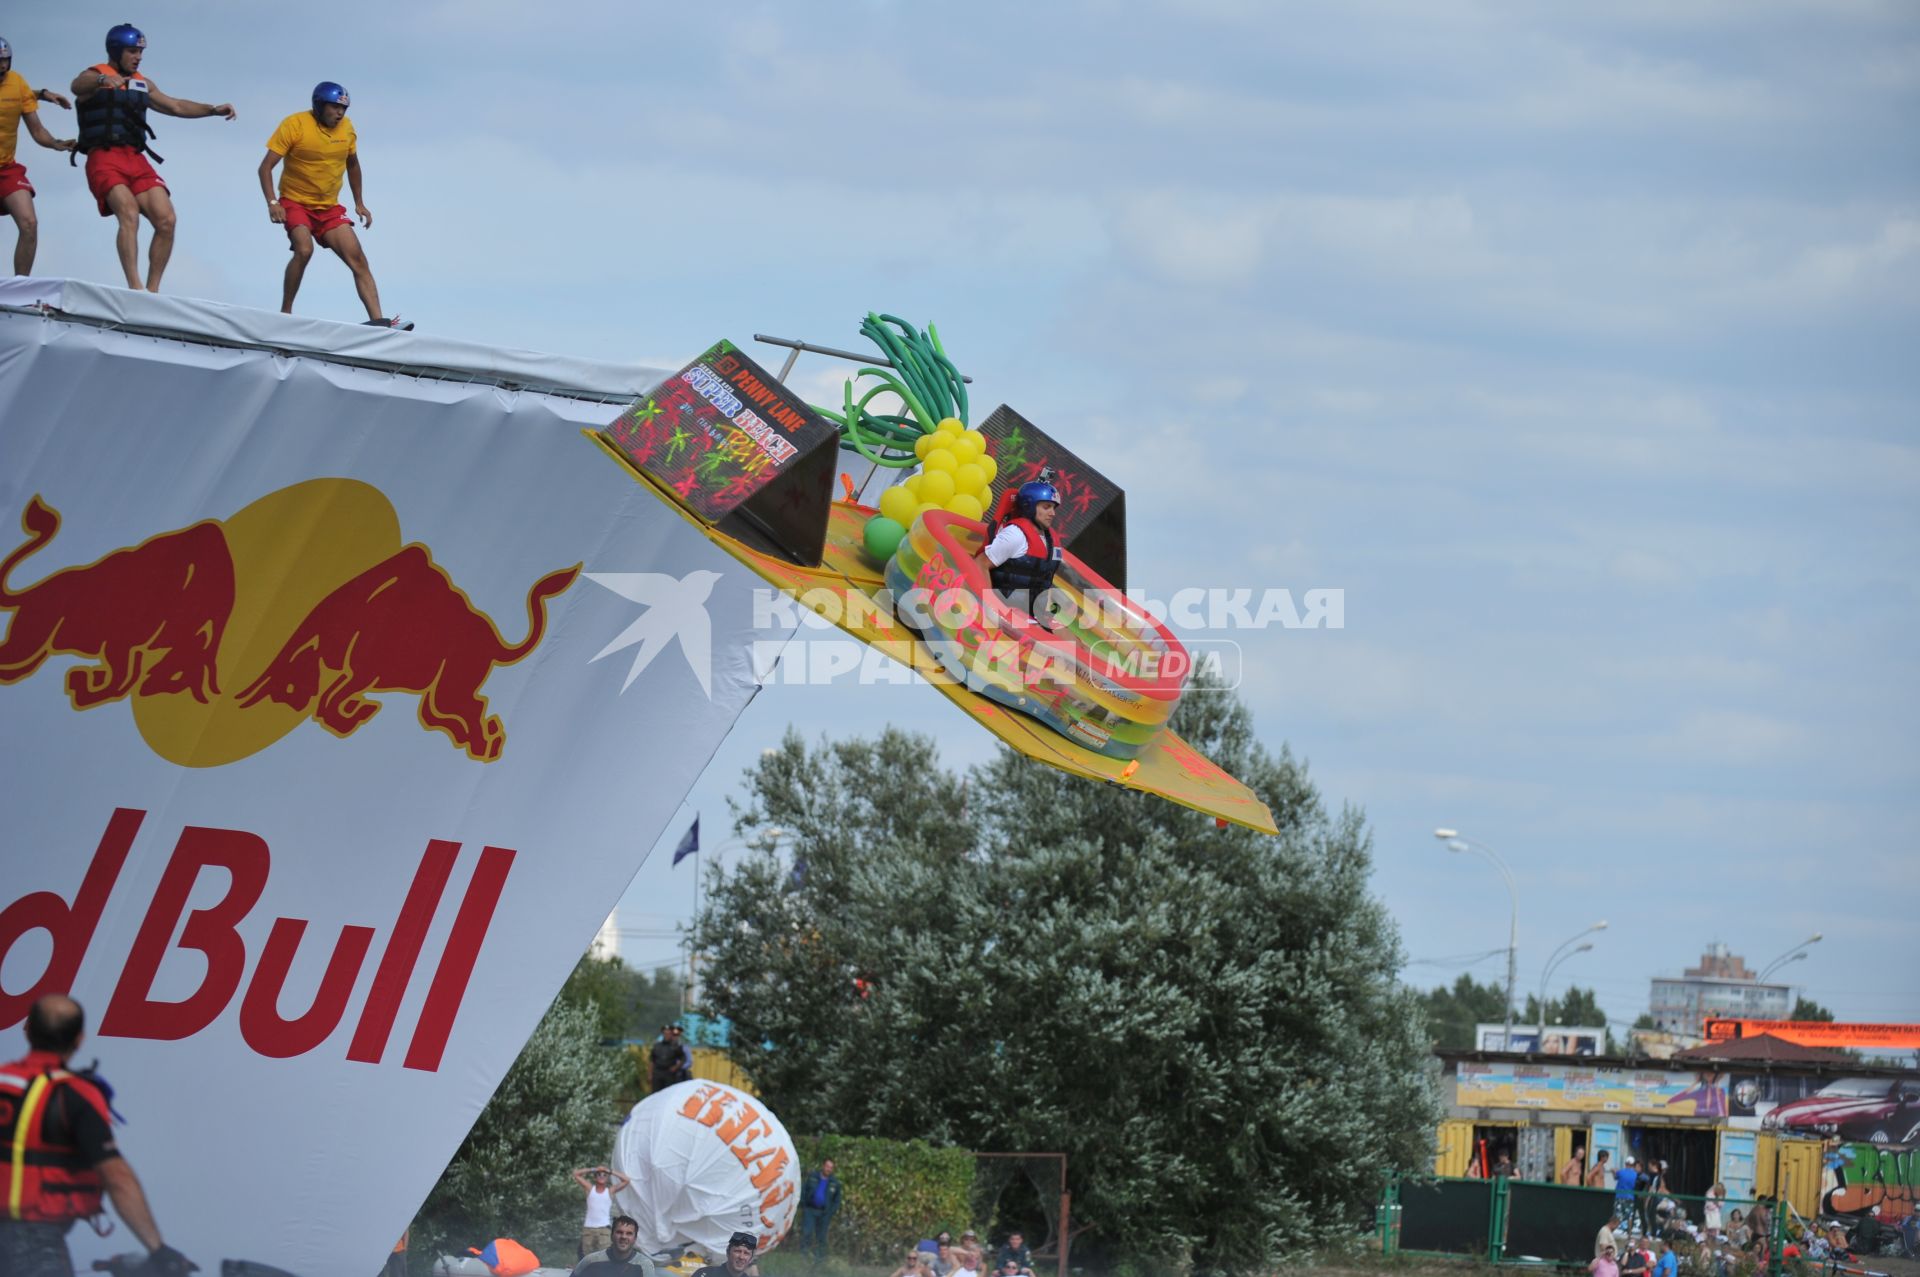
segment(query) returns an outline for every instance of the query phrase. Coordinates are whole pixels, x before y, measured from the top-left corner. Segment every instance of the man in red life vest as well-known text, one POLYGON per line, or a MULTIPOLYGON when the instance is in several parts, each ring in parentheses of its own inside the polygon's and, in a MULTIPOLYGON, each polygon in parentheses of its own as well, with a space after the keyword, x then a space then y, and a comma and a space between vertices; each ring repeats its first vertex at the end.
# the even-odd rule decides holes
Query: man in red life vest
POLYGON ((101 216, 117 218, 116 248, 129 289, 143 288, 138 261, 138 220, 143 214, 153 226, 145 288, 156 293, 172 250, 177 217, 166 185, 147 160, 152 130, 145 120, 148 108, 176 118, 237 117, 231 104, 215 105, 168 96, 139 71, 147 44, 144 33, 127 23, 111 28, 106 37, 107 61, 82 71, 70 86, 78 103, 78 151, 87 155, 85 173, 101 216))
POLYGON ((983 553, 988 563, 991 585, 1011 607, 1024 610, 1046 627, 1041 611, 1061 561, 1061 550, 1051 530, 1059 508, 1059 492, 1045 476, 1018 488, 1012 495, 1010 517, 995 517, 983 553))
POLYGON ((89 1072, 72 1072, 66 1067, 84 1035, 84 1014, 78 1003, 63 995, 48 994, 35 1001, 24 1024, 30 1053, 0 1068, 0 1138, 7 1146, 0 1154, 0 1196, 6 1207, 0 1218, 0 1272, 12 1277, 70 1277, 72 1269, 64 1238, 74 1220, 100 1215, 103 1189, 111 1198, 118 1214, 150 1252, 149 1270, 166 1275, 198 1271, 183 1255, 164 1244, 137 1176, 117 1149, 111 1128, 110 1088, 89 1072))

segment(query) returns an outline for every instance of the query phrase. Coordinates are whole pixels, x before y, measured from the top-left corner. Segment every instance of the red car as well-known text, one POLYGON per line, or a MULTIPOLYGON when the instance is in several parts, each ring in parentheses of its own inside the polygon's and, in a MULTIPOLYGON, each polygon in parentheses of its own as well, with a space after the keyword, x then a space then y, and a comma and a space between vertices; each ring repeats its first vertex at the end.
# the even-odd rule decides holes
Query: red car
POLYGON ((1780 1105, 1763 1117, 1764 1128, 1870 1141, 1876 1143, 1912 1143, 1920 1140, 1920 1078, 1847 1078, 1830 1083, 1814 1095, 1780 1105))

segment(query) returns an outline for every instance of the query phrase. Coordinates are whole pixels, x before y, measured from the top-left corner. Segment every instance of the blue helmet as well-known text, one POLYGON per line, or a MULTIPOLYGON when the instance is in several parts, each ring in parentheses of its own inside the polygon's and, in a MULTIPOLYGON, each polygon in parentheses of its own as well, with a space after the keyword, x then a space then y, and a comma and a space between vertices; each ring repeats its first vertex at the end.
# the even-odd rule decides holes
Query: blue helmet
POLYGON ((312 103, 316 107, 324 103, 337 104, 344 108, 350 107, 350 97, 347 90, 337 82, 325 81, 316 85, 312 94, 312 103))
POLYGON ((123 23, 115 26, 107 33, 105 45, 109 62, 116 62, 121 52, 128 49, 144 50, 147 46, 146 37, 139 29, 130 24, 123 23))
POLYGON ((0 60, 10 60, 12 56, 12 51, 9 43, 4 37, 0 37, 0 60))
POLYGON ((1022 485, 1016 493, 1014 507, 1017 512, 1030 513, 1035 510, 1040 503, 1051 503, 1058 505, 1060 501, 1059 493, 1051 483, 1043 480, 1035 480, 1022 485))

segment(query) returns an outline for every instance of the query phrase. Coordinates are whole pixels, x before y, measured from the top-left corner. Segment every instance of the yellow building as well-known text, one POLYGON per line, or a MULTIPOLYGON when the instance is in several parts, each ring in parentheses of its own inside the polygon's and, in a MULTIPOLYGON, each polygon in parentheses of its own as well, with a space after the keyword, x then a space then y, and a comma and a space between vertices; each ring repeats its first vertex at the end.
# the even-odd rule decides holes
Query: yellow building
POLYGON ((1520 1180, 1551 1181, 1573 1159, 1586 1177, 1605 1152, 1604 1188, 1629 1155, 1641 1167, 1664 1162, 1667 1191, 1677 1197, 1701 1197, 1718 1182, 1731 1202, 1775 1196, 1811 1220, 1843 1182, 1825 1167, 1827 1152, 1851 1159, 1850 1143, 1864 1156, 1920 1138, 1920 1074, 1858 1065, 1842 1057, 1820 1062, 1636 1060, 1614 1057, 1558 1057, 1490 1052, 1439 1051, 1448 1116, 1439 1128, 1434 1168, 1442 1177, 1484 1174, 1506 1156, 1520 1180))

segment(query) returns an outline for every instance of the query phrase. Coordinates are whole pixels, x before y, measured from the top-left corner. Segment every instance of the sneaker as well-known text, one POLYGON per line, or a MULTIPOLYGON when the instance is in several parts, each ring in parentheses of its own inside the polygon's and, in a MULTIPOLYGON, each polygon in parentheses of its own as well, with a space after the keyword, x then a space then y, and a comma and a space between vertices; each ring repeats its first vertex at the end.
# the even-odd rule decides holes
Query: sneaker
POLYGON ((414 331, 415 325, 410 321, 404 321, 396 316, 389 318, 377 318, 364 321, 362 326, 371 326, 389 328, 400 331, 414 331))

